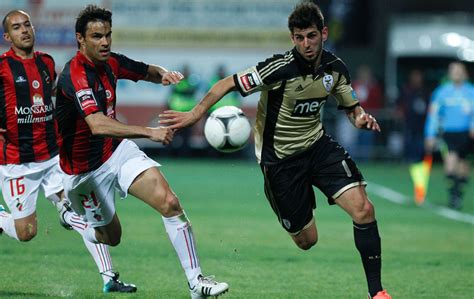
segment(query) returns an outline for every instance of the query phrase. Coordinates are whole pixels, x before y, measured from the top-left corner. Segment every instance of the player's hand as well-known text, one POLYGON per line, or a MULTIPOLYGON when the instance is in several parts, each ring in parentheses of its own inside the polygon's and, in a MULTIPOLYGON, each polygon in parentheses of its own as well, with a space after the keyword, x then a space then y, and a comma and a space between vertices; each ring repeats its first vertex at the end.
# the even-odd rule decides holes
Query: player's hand
POLYGON ((156 142, 160 142, 166 145, 170 144, 174 136, 174 130, 168 127, 163 127, 159 126, 161 127, 148 128, 151 129, 151 135, 149 139, 156 142))
POLYGON ((195 115, 192 111, 186 112, 180 112, 171 110, 167 110, 159 115, 159 123, 163 125, 167 125, 170 129, 179 129, 191 126, 199 120, 199 117, 195 115))
POLYGON ((162 76, 162 84, 166 86, 166 85, 175 84, 179 83, 184 77, 180 72, 176 71, 171 71, 164 73, 162 76))
POLYGON ((360 129, 364 129, 369 130, 376 131, 380 132, 381 130, 379 125, 376 119, 371 114, 367 113, 362 113, 357 116, 355 120, 355 126, 360 129))

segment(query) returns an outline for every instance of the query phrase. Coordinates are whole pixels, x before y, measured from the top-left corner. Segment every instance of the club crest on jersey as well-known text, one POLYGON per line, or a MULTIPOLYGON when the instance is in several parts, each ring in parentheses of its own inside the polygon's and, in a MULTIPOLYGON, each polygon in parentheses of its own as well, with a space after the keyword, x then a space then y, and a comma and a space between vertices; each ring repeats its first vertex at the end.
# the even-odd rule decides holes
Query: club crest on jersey
POLYGON ((92 89, 88 88, 89 89, 83 89, 76 92, 76 97, 79 102, 80 106, 83 110, 89 107, 93 106, 97 106, 97 102, 93 94, 92 89))
POLYGON ((39 81, 35 80, 33 80, 32 83, 32 87, 36 89, 37 89, 41 86, 40 85, 39 81))
POLYGON ((282 219, 283 225, 286 227, 284 228, 290 229, 291 227, 291 223, 290 221, 286 219, 282 219))
POLYGON ((324 86, 327 92, 329 92, 331 91, 334 84, 334 80, 332 75, 326 73, 322 80, 324 86))
POLYGON ((111 99, 112 98, 112 94, 110 90, 106 90, 106 97, 107 99, 111 99))
POLYGON ((36 106, 40 106, 44 105, 43 99, 41 95, 39 94, 34 94, 33 97, 33 105, 36 106))

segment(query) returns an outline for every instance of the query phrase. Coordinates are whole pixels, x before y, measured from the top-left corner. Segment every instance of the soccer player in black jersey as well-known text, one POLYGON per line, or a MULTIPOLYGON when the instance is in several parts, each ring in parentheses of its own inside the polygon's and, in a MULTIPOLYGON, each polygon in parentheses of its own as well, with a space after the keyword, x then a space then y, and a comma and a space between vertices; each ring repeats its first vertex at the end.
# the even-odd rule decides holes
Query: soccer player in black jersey
POLYGON ((0 181, 2 185, 3 197, 9 208, 10 213, 0 204, 0 232, 19 241, 28 241, 35 237, 37 230, 36 202, 41 189, 47 198, 59 209, 61 216, 61 223, 65 228, 77 231, 83 238, 86 247, 94 259, 104 282, 103 292, 136 292, 136 286, 118 281, 118 273, 114 273, 108 246, 87 241, 83 236, 93 229, 80 217, 68 208, 68 204, 60 200, 63 196, 62 172, 59 166, 58 146, 60 139, 58 135, 52 99, 53 88, 56 77, 54 58, 45 53, 34 51, 35 33, 33 25, 28 14, 19 10, 12 10, 3 18, 4 39, 11 44, 11 49, 0 56, 0 134, 0 181))
POLYGON ((230 91, 237 90, 244 96, 261 91, 254 132, 255 136, 256 154, 264 176, 264 187, 267 198, 279 221, 299 248, 307 251, 317 243, 318 235, 313 213, 316 203, 312 186, 316 186, 327 196, 329 204, 336 204, 352 216, 355 244, 360 253, 368 284, 369 298, 386 299, 391 297, 381 286, 381 244, 373 205, 368 198, 365 189, 366 182, 356 165, 347 152, 325 132, 320 119, 321 108, 331 94, 336 99, 339 109, 344 110, 354 126, 359 129, 380 131, 379 125, 374 117, 364 111, 350 85, 351 81, 345 65, 338 57, 322 48, 328 36, 328 29, 324 24, 324 18, 318 6, 309 2, 303 2, 296 7, 289 17, 288 24, 294 48, 286 53, 276 55, 248 69, 218 81, 198 104, 189 112, 166 111, 160 116, 161 122, 174 130, 192 125, 205 115, 208 109, 230 91))

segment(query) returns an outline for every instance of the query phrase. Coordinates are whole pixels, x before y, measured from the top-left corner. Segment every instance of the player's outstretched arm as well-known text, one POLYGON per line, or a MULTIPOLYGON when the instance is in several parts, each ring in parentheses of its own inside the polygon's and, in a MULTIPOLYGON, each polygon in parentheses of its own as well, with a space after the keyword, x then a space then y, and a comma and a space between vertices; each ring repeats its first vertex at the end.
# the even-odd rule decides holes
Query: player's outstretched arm
POLYGON ((121 138, 147 138, 156 142, 161 142, 165 145, 171 143, 174 135, 174 131, 166 127, 158 127, 154 128, 130 125, 123 124, 116 120, 110 118, 99 112, 88 115, 85 119, 93 135, 121 138))
POLYGON ((169 71, 163 67, 162 66, 154 65, 149 65, 148 70, 148 72, 144 80, 147 81, 155 83, 160 83, 164 85, 176 84, 180 82, 184 77, 180 72, 176 71, 169 71))
POLYGON ((191 111, 187 112, 180 112, 171 110, 167 110, 159 115, 160 120, 160 124, 167 125, 172 129, 179 129, 191 126, 204 116, 211 106, 212 106, 225 96, 229 92, 235 88, 235 84, 232 76, 229 76, 220 80, 212 87, 204 97, 191 111))
POLYGON ((376 119, 370 114, 365 112, 362 107, 358 106, 355 107, 355 108, 347 112, 348 117, 351 122, 356 128, 361 129, 376 131, 380 132, 381 130, 379 125, 376 119))

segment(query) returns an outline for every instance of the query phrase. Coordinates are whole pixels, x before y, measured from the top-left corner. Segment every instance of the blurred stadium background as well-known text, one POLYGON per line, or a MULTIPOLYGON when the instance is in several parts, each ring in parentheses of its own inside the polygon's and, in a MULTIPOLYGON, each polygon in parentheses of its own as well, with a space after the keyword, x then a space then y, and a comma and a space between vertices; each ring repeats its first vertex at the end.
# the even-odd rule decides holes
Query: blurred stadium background
MULTIPOLYGON (((207 89, 218 67, 223 66, 227 74, 246 68, 271 55, 289 49, 291 45, 288 35, 287 16, 298 0, 261 0, 256 3, 250 0, 178 0, 144 1, 110 0, 91 1, 79 0, 72 1, 52 0, 1 0, 0 11, 2 15, 14 8, 23 9, 31 14, 37 31, 37 49, 51 53, 56 60, 58 73, 76 50, 74 30, 74 21, 78 11, 88 3, 96 3, 110 8, 113 12, 113 50, 147 62, 160 64, 170 69, 182 70, 188 66, 190 78, 195 87, 193 96, 197 101, 207 89)), ((408 125, 401 116, 394 113, 399 90, 406 81, 408 72, 415 67, 425 71, 427 88, 433 89, 445 74, 447 64, 456 58, 465 61, 474 77, 474 46, 473 15, 474 7, 469 0, 456 1, 424 0, 409 1, 367 0, 324 0, 318 2, 325 14, 330 31, 330 39, 326 46, 346 62, 354 81, 359 67, 367 65, 383 94, 374 106, 375 112, 384 129, 383 133, 377 136, 371 149, 361 148, 353 134, 346 134, 338 139, 347 146, 356 148, 352 154, 362 158, 403 159, 403 130, 408 125)), ((132 82, 120 82, 118 89, 118 112, 120 120, 130 123, 147 125, 156 123, 158 112, 166 108, 172 89, 150 84, 136 84, 132 82)), ((327 129, 332 133, 346 132, 344 123, 339 126, 339 115, 328 103, 325 116, 327 129)), ((187 152, 192 155, 204 155, 209 152, 199 130, 195 130, 194 142, 190 142, 192 150, 187 152)), ((242 107, 250 117, 254 116, 258 94, 241 100, 242 107)), ((159 145, 141 140, 142 145, 151 149, 159 145)), ((5 51, 8 47, 2 39, 0 50, 5 51)), ((247 157, 252 157, 252 147, 249 145, 247 157)), ((175 147, 181 144, 178 137, 175 147)))
MULTIPOLYGON (((349 149, 369 181, 369 194, 376 203, 384 241, 384 275, 387 287, 396 298, 474 298, 474 189, 471 176, 463 209, 459 213, 445 208, 447 193, 439 153, 436 157, 426 204, 421 210, 412 203, 412 187, 408 171, 409 160, 405 151, 407 129, 415 125, 401 112, 397 100, 411 70, 417 68, 424 72, 426 88, 430 91, 445 77, 448 62, 461 59, 468 67, 472 80, 474 76, 474 6, 471 0, 446 1, 436 0, 315 0, 322 9, 331 35, 326 46, 345 61, 354 80, 359 69, 369 69, 380 91, 380 101, 372 107, 384 131, 372 141, 358 143, 360 136, 348 133, 345 117, 328 102, 324 115, 326 128, 349 149)), ((297 251, 280 228, 265 201, 258 167, 254 162, 252 142, 243 151, 230 155, 218 154, 207 145, 198 125, 188 137, 179 135, 169 149, 140 139, 139 145, 160 161, 166 156, 163 169, 185 204, 197 231, 203 263, 220 277, 228 278, 236 291, 228 296, 235 298, 363 298, 365 284, 351 236, 350 223, 342 213, 325 207, 324 200, 320 195, 318 217, 323 238, 320 246, 308 254, 297 251), (224 230, 224 234, 215 240, 209 234, 224 230), (190 138, 189 149, 183 150, 184 138, 190 138), (241 196, 234 195, 236 187, 243 192, 241 196), (309 263, 314 266, 310 269, 304 269, 309 263)), ((244 69, 269 56, 292 48, 287 27, 287 17, 298 0, 140 0, 65 1, 61 0, 0 0, 0 16, 12 9, 23 9, 31 15, 37 34, 36 50, 48 52, 56 59, 58 73, 76 51, 74 24, 78 11, 88 3, 97 3, 113 10, 113 50, 137 59, 182 71, 187 66, 196 102, 206 92, 218 67, 223 66, 228 74, 244 69)), ((68 238, 74 237, 58 228, 53 210, 40 200, 38 208, 44 233, 25 247, 3 237, 0 246, 0 256, 11 256, 0 268, 12 270, 7 274, 0 270, 0 297, 96 297, 99 280, 79 243, 71 250, 68 238), (74 273, 57 279, 54 273, 67 273, 60 267, 67 262, 74 273), (38 260, 49 265, 39 267, 38 260), (62 281, 70 287, 61 288, 62 281)), ((162 230, 158 232, 160 249, 150 240, 148 223, 157 217, 136 201, 127 201, 118 208, 126 227, 123 244, 114 250, 115 261, 124 276, 141 286, 141 297, 154 298, 155 291, 162 292, 160 298, 185 298, 185 287, 155 268, 147 269, 147 260, 157 254, 161 267, 176 277, 182 278, 162 230)), ((173 92, 171 88, 144 83, 120 82, 118 86, 118 114, 121 121, 132 124, 156 125, 158 114, 167 107, 173 92)), ((254 118, 258 94, 238 101, 250 119, 254 118)), ((2 39, 0 51, 5 52, 9 47, 2 39)))

